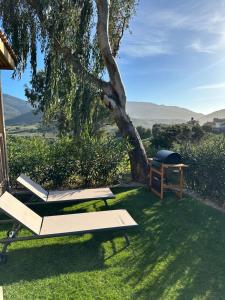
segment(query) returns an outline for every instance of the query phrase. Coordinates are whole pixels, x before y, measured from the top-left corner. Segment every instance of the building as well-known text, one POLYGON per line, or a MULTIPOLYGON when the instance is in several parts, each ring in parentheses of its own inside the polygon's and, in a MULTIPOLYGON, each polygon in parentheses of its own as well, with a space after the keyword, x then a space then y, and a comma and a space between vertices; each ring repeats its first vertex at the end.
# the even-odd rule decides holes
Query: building
POLYGON ((204 127, 208 127, 210 129, 212 130, 208 130, 216 133, 225 133, 225 120, 224 118, 220 119, 218 118, 214 118, 212 122, 208 122, 203 125, 204 127))
MULTIPOLYGON (((0 196, 6 188, 9 186, 9 176, 8 163, 7 154, 6 143, 5 124, 4 119, 3 102, 1 84, 1 77, 0 80, 0 196)), ((6 37, 2 31, 0 29, 0 70, 11 70, 15 69, 16 56, 15 55, 6 37)))
POLYGON ((225 119, 214 118, 213 121, 213 125, 212 127, 213 131, 218 132, 225 132, 225 119))

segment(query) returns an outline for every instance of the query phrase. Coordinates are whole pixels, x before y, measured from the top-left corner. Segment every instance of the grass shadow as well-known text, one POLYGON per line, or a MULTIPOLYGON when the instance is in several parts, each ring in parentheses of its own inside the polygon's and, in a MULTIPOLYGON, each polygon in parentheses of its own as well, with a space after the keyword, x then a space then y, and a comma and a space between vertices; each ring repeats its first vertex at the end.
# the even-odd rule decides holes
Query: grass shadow
POLYGON ((110 258, 125 250, 126 246, 125 241, 122 240, 122 233, 109 232, 105 233, 86 234, 82 236, 60 237, 62 238, 53 239, 33 240, 25 243, 21 242, 14 243, 9 250, 7 263, 0 265, 0 285, 15 283, 22 280, 31 281, 69 273, 90 271, 97 270, 103 270, 106 268, 105 261, 110 258), (110 251, 104 247, 104 243, 110 245, 110 251), (114 240, 115 237, 120 239, 119 245, 114 240))
MULTIPOLYGON (((107 232, 79 237, 53 239, 49 240, 33 241, 12 245, 8 263, 0 269, 0 284, 6 285, 24 280, 29 281, 56 276, 62 274, 83 273, 95 270, 101 271, 104 278, 110 275, 110 281, 114 282, 117 275, 121 287, 129 287, 127 297, 133 299, 225 299, 225 260, 223 259, 225 246, 225 219, 223 214, 188 197, 180 200, 169 193, 163 202, 144 188, 137 188, 129 189, 118 188, 113 190, 117 195, 116 200, 109 200, 109 209, 126 209, 137 222, 139 226, 127 232, 132 243, 121 255, 119 251, 124 244, 120 233, 107 232)), ((99 210, 105 210, 104 203, 97 201, 71 206, 40 207, 40 214, 52 214, 99 210)))
POLYGON ((186 198, 179 200, 169 194, 162 203, 145 189, 134 197, 132 190, 123 203, 119 202, 112 207, 117 208, 124 206, 131 214, 140 225, 134 232, 131 232, 133 247, 137 255, 126 257, 124 264, 132 266, 129 273, 124 276, 124 281, 135 287, 135 291, 132 296, 136 299, 169 299, 174 298, 178 299, 209 298, 224 299, 225 295, 225 287, 224 283, 225 271, 225 260, 223 259, 225 246, 225 222, 224 215, 190 198, 186 198))

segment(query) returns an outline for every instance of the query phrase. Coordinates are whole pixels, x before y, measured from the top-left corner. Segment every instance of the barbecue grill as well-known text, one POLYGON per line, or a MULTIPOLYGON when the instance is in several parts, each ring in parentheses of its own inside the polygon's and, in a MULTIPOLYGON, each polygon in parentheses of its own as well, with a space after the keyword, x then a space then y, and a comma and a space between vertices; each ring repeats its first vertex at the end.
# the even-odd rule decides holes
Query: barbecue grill
POLYGON ((177 164, 181 163, 181 159, 182 159, 180 154, 179 153, 167 150, 162 150, 158 151, 155 158, 153 159, 155 160, 162 163, 169 164, 177 164))
POLYGON ((182 164, 182 158, 179 153, 167 150, 159 150, 154 158, 149 159, 150 165, 150 187, 152 191, 156 194, 162 199, 163 199, 165 189, 169 189, 175 191, 181 198, 183 191, 183 170, 186 165, 182 164), (172 173, 176 173, 178 176, 178 184, 169 184, 168 182, 171 176, 172 178, 172 173))

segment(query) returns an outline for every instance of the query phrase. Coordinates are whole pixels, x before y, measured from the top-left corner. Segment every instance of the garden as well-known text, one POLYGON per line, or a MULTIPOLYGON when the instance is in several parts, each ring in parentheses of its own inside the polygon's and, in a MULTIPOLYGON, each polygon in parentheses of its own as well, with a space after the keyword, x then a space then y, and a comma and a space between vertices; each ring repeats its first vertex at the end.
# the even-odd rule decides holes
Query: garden
MULTIPOLYGON (((215 132, 192 118, 180 124, 154 124, 152 128, 136 127, 127 110, 127 95, 117 61, 122 38, 127 30, 139 4, 137 0, 58 1, 0 0, 0 22, 8 37, 0 30, 0 45, 4 51, 0 53, 0 69, 14 70, 13 78, 19 78, 29 70, 30 76, 23 92, 35 113, 42 117, 39 136, 35 136, 35 128, 29 128, 29 136, 18 126, 20 135, 9 129, 6 137, 3 110, 3 102, 0 93, 0 184, 2 191, 0 199, 0 241, 2 248, 0 254, 0 292, 3 288, 4 299, 117 299, 225 299, 225 263, 223 258, 225 246, 225 220, 224 216, 225 194, 225 137, 223 133, 215 132), (161 202, 149 185, 150 162, 162 148, 178 152, 187 168, 184 175, 185 189, 182 197, 177 197, 169 190, 161 202), (48 130, 52 135, 45 137, 48 130)), ((201 86, 192 90, 202 90, 207 86, 201 86)))
MULTIPOLYGON (((9 258, 7 264, 0 267, 0 283, 3 287, 5 299, 129 299, 224 299, 225 293, 224 281, 225 271, 224 259, 225 235, 225 223, 224 214, 201 203, 190 197, 186 197, 181 200, 176 199, 173 195, 168 194, 163 203, 146 188, 114 188, 113 191, 116 195, 116 199, 108 201, 110 209, 127 209, 139 224, 137 228, 128 230, 131 245, 124 249, 125 243, 124 237, 119 234, 111 233, 97 233, 84 235, 80 237, 62 237, 51 239, 13 243, 9 248, 9 258)), ((65 205, 34 206, 35 210, 42 214, 68 214, 73 212, 100 211, 105 209, 103 202, 96 201, 83 204, 66 206, 65 205)), ((1 229, 1 237, 3 237, 10 226, 4 225, 1 229)))
MULTIPOLYGON (((121 185, 110 189, 117 197, 108 201, 109 210, 126 209, 138 224, 137 228, 127 230, 131 245, 127 247, 123 234, 114 232, 86 234, 80 237, 60 237, 49 239, 13 243, 9 248, 7 264, 0 268, 0 285, 3 285, 5 299, 16 299, 49 298, 60 299, 64 298, 87 299, 223 299, 225 295, 223 280, 225 274, 223 260, 225 233, 223 229, 225 225, 224 212, 203 204, 205 197, 220 208, 224 206, 224 181, 222 165, 225 146, 224 136, 207 134, 198 141, 174 142, 173 148, 178 149, 189 166, 185 176, 187 190, 194 191, 202 197, 200 201, 186 194, 181 200, 169 191, 163 201, 149 191, 149 187, 122 187, 124 183, 129 184, 131 181, 128 157, 126 156, 129 146, 117 138, 103 138, 96 140, 86 136, 78 146, 74 148, 74 142, 69 139, 45 139, 38 137, 9 137, 8 149, 11 174, 14 183, 21 170, 46 187, 62 189, 69 186, 73 188, 121 185), (124 151, 123 159, 117 154, 124 151), (211 173, 218 175, 213 180, 211 173), (107 152, 107 156, 103 155, 102 149, 107 152)), ((42 216, 97 211, 104 211, 105 207, 102 201, 91 201, 74 205, 70 204, 31 205, 32 209, 42 216)), ((1 229, 1 237, 4 237, 10 226, 6 223, 1 229)), ((149 147, 149 152, 159 147, 151 137, 152 143, 149 147)), ((19 199, 26 202, 28 195, 18 195, 19 199)), ((40 202, 35 196, 31 197, 33 204, 40 202)), ((21 235, 25 235, 27 230, 22 230, 21 235)))

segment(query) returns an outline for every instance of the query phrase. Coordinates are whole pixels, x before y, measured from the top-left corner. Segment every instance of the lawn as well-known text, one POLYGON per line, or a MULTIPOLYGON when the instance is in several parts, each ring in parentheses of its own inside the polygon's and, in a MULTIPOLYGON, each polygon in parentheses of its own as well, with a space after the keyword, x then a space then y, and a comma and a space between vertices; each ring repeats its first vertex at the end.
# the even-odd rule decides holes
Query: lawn
MULTIPOLYGON (((225 215, 189 197, 179 200, 168 194, 163 204, 145 188, 124 189, 118 188, 113 190, 117 199, 108 201, 111 209, 126 208, 139 224, 137 228, 128 230, 131 246, 121 251, 125 244, 123 236, 117 232, 108 232, 84 235, 79 237, 67 237, 15 243, 9 247, 8 260, 7 264, 0 266, 0 283, 3 287, 5 299, 83 299, 87 300, 100 299, 148 299, 225 299, 225 215)), ((45 215, 87 211, 104 210, 104 204, 99 201, 64 207, 60 205, 36 207, 40 214, 45 215)), ((3 237, 9 225, 1 226, 0 236, 3 237)))

